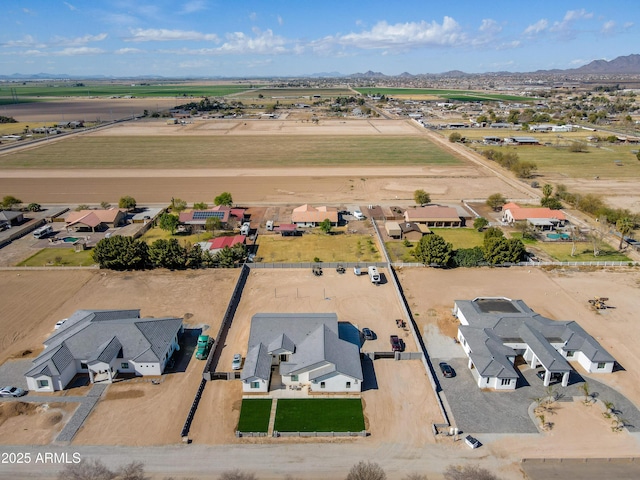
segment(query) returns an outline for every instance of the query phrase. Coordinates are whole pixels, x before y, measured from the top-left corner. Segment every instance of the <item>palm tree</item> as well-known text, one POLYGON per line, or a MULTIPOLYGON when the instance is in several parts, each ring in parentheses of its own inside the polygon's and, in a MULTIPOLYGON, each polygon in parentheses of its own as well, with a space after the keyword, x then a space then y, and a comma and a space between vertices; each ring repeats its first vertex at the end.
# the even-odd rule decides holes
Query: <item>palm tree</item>
POLYGON ((620 239, 619 250, 621 250, 623 245, 624 237, 628 235, 633 229, 633 224, 628 217, 617 219, 616 224, 616 228, 620 235, 620 239))
POLYGON ((591 399, 589 385, 587 381, 585 381, 580 387, 583 392, 585 397, 584 401, 585 405, 590 405, 590 397, 591 399))

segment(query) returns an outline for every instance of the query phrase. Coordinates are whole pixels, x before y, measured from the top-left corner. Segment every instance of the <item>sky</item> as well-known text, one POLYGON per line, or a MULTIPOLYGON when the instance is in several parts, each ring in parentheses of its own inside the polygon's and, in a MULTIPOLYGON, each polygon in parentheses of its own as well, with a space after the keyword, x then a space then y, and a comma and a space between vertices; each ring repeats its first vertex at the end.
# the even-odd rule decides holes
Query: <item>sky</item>
POLYGON ((351 74, 370 70, 388 75, 430 73, 440 73, 453 70, 475 73, 502 71, 529 72, 541 69, 574 68, 598 59, 612 60, 616 57, 640 52, 640 3, 635 0, 528 1, 500 0, 416 1, 292 0, 3 0, 0 9, 0 75, 47 73, 77 76, 104 75, 108 76, 225 77, 299 76, 333 72, 351 74))

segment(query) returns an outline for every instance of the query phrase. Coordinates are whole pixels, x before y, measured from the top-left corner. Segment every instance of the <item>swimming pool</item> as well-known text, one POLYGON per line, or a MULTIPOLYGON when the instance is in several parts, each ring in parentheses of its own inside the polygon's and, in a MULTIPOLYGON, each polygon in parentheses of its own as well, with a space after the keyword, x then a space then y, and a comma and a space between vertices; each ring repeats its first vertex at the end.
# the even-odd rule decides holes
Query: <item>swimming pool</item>
POLYGON ((79 239, 76 237, 64 237, 63 240, 63 242, 68 243, 74 243, 78 241, 79 239))
POLYGON ((549 233, 545 236, 550 239, 555 240, 561 239, 562 240, 566 240, 570 238, 570 235, 565 233, 549 233))

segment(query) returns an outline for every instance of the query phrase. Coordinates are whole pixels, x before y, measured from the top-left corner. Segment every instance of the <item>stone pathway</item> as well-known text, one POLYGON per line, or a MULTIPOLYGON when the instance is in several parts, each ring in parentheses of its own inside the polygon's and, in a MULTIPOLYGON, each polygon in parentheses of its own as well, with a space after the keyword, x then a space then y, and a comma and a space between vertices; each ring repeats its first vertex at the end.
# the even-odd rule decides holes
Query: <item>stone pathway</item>
POLYGON ((55 442, 63 442, 68 443, 74 438, 78 431, 97 403, 107 387, 107 384, 95 384, 88 393, 86 397, 74 397, 81 402, 71 418, 57 437, 55 442))
POLYGON ((277 406, 278 398, 273 398, 272 403, 268 428, 267 436, 271 437, 273 436, 275 421, 277 406))

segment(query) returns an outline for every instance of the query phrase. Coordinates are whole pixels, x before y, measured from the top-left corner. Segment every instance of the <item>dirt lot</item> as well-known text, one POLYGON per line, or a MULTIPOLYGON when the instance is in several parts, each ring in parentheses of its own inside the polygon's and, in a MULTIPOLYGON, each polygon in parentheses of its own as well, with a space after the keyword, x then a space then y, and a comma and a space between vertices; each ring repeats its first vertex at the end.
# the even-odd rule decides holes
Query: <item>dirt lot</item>
POLYGON ((0 406, 0 429, 8 434, 0 434, 0 444, 16 444, 45 445, 50 444, 61 430, 76 408, 78 404, 57 402, 40 405, 18 401, 20 402, 3 402, 0 406))
MULTIPOLYGON (((550 318, 560 320, 575 320, 601 343, 624 368, 612 374, 593 375, 594 379, 617 389, 636 405, 640 405, 640 375, 634 367, 640 360, 640 355, 630 339, 640 336, 640 328, 634 320, 640 304, 640 272, 636 269, 623 269, 615 271, 602 271, 553 270, 548 272, 537 269, 523 269, 466 269, 446 270, 424 269, 403 269, 399 275, 413 313, 421 331, 428 325, 436 324, 444 335, 453 336, 457 330, 457 321, 450 315, 455 299, 472 299, 479 296, 504 296, 514 299, 522 299, 535 311, 550 318), (595 296, 608 296, 613 307, 599 314, 590 310, 587 300, 595 296)), ((544 441, 518 448, 512 437, 489 447, 496 455, 504 455, 508 452, 531 457, 564 455, 570 457, 588 455, 594 451, 586 438, 597 442, 597 456, 615 456, 626 455, 620 451, 620 434, 597 435, 602 423, 601 415, 586 416, 579 408, 562 404, 562 409, 551 419, 559 427, 544 435, 544 441)), ((640 452, 636 441, 631 441, 625 451, 640 452)), ((575 364, 577 371, 584 374, 579 365, 575 364)), ((623 433, 629 443, 631 437, 623 433)))
MULTIPOLYGON (((394 319, 401 316, 400 305, 389 283, 377 287, 371 284, 367 276, 355 277, 352 272, 342 275, 327 269, 321 278, 314 277, 309 269, 286 270, 253 270, 247 282, 243 295, 220 358, 218 370, 229 371, 234 352, 246 355, 251 316, 260 312, 300 312, 337 313, 339 321, 349 322, 360 328, 368 326, 378 334, 378 340, 364 343, 363 351, 390 351, 389 334, 399 334, 394 319)), ((417 445, 434 441, 430 431, 425 425, 440 419, 440 415, 422 365, 419 361, 375 360, 374 366, 378 388, 363 392, 365 415, 372 435, 363 442, 406 442, 417 445), (418 417, 426 422, 415 423, 418 417), (411 389, 404 388, 409 384, 413 385, 411 389)), ((238 418, 242 394, 240 381, 215 381, 208 384, 196 415, 190 435, 196 443, 216 444, 238 442, 233 435, 238 418)), ((417 347, 408 332, 400 331, 406 343, 406 351, 416 351, 417 347)))
MULTIPOLYGON (((78 309, 140 308, 143 316, 184 316, 186 328, 208 326, 216 334, 238 274, 238 270, 211 270, 196 272, 115 272, 76 270, 70 271, 4 272, 0 279, 0 287, 5 314, 1 316, 2 346, 1 357, 3 361, 12 356, 19 356, 28 349, 34 357, 42 348, 42 342, 51 331, 55 321, 68 316, 78 309)), ((146 382, 127 382, 111 385, 106 396, 98 405, 74 441, 79 444, 86 443, 143 445, 172 443, 180 441, 180 431, 201 377, 203 363, 192 359, 186 373, 167 375, 159 386, 146 382), (148 412, 162 412, 162 422, 154 421, 148 412)), ((24 417, 21 424, 37 433, 37 417, 24 417)), ((0 429, 0 437, 6 435, 11 422, 6 422, 0 429)), ((39 442, 37 435, 32 442, 39 442)))

